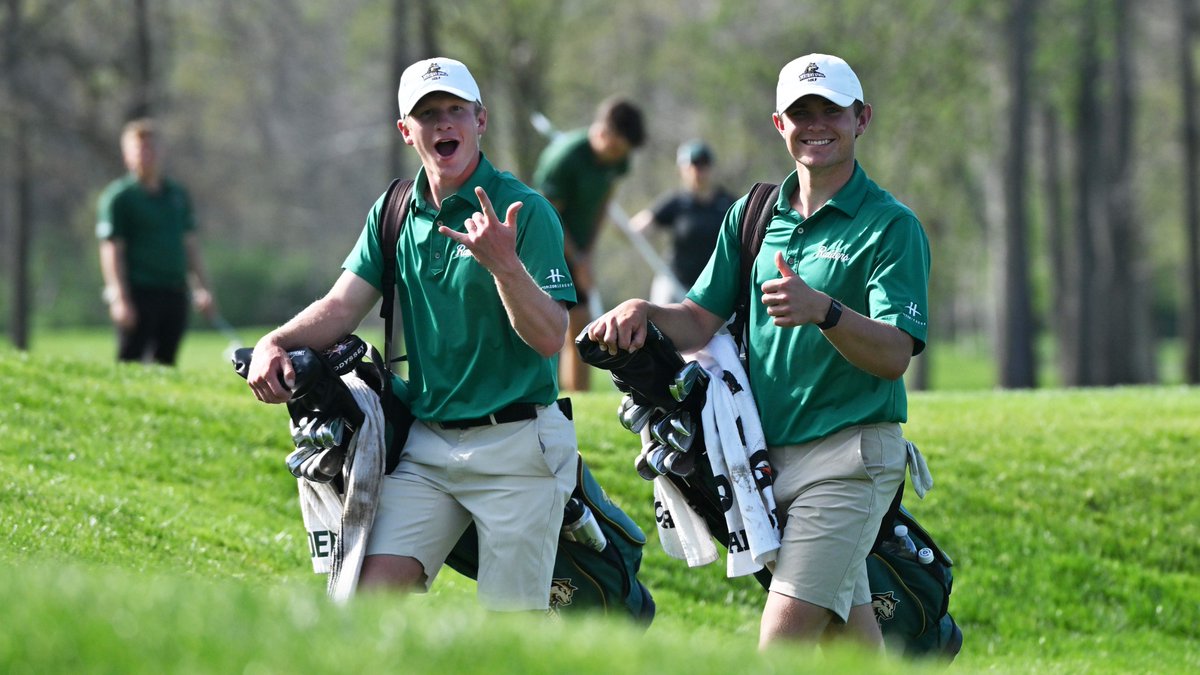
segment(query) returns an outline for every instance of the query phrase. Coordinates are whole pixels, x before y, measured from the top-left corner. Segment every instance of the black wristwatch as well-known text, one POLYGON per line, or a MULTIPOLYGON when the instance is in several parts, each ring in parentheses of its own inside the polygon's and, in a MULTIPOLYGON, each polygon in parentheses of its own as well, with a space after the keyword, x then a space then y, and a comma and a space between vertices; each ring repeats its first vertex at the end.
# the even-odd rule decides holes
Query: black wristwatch
POLYGON ((841 318, 843 307, 841 303, 835 299, 831 299, 831 304, 823 321, 816 326, 822 331, 830 329, 836 326, 841 318))

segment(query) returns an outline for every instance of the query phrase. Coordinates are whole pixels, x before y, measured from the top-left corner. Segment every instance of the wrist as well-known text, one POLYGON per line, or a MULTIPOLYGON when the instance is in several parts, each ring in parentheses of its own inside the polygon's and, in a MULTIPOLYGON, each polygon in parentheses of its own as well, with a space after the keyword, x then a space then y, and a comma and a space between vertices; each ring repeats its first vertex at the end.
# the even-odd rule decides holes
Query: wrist
POLYGON ((823 331, 831 329, 838 325, 841 318, 843 307, 838 300, 831 298, 831 302, 824 318, 821 323, 816 324, 818 328, 823 331))
POLYGON ((124 296, 119 287, 111 286, 106 286, 102 292, 103 301, 107 304, 111 305, 123 300, 124 296))

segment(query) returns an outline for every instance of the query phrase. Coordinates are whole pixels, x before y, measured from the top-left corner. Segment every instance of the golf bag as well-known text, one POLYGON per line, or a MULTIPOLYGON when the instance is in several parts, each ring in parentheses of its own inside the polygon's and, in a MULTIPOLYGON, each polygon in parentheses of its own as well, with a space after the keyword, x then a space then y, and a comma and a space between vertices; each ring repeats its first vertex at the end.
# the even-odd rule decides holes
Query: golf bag
POLYGON ((875 616, 890 647, 898 646, 905 654, 941 656, 953 659, 961 648, 963 637, 961 630, 947 609, 953 584, 952 560, 936 543, 928 533, 900 503, 903 492, 903 483, 888 514, 883 519, 877 541, 868 558, 867 568, 875 616), (905 525, 916 549, 929 548, 933 557, 932 561, 924 564, 908 555, 899 554, 882 543, 897 524, 905 525))
MULTIPOLYGON (((340 376, 353 371, 378 393, 387 418, 385 474, 395 468, 413 419, 406 405, 392 394, 390 378, 377 351, 352 334, 323 352, 305 349, 288 352, 296 372, 295 394, 287 404, 296 450, 289 454, 285 464, 295 477, 319 483, 329 483, 339 495, 346 495, 346 452, 354 432, 358 429, 364 415, 340 376), (403 412, 399 419, 386 415, 389 408, 403 412)), ((551 611, 561 614, 595 611, 626 614, 648 627, 655 614, 655 604, 649 591, 637 578, 647 536, 618 505, 611 501, 579 455, 577 466, 577 485, 572 495, 575 506, 583 504, 585 516, 594 519, 597 535, 590 541, 567 532, 560 538, 551 590, 551 611)), ((446 560, 449 567, 475 580, 478 568, 478 540, 473 524, 463 535, 446 560)), ((337 549, 338 534, 322 531, 309 534, 315 559, 319 549, 326 555, 337 549)), ((233 357, 235 371, 244 378, 247 374, 252 354, 250 347, 237 350, 233 357)), ((329 566, 313 567, 327 572, 329 566)))
MULTIPOLYGON (((867 563, 873 607, 888 645, 910 655, 939 655, 953 659, 961 647, 963 634, 947 610, 952 583, 952 561, 900 503, 903 492, 902 484, 884 519, 867 563), (934 561, 924 565, 882 545, 896 523, 906 524, 917 549, 927 547, 933 551, 934 561)), ((685 393, 681 385, 683 369, 688 367, 667 337, 649 321, 644 347, 632 353, 623 350, 611 355, 588 337, 585 329, 575 341, 584 362, 610 372, 616 387, 627 395, 618 412, 623 426, 638 433, 631 421, 642 427, 658 428, 684 410, 703 408, 705 387, 693 387, 685 393), (644 417, 627 411, 641 407, 651 409, 644 417)), ((683 455, 687 460, 654 462, 655 444, 636 461, 639 474, 649 480, 661 475, 672 482, 707 526, 710 533, 727 550, 730 544, 721 496, 699 428, 695 440, 683 455)), ((765 591, 769 589, 772 575, 764 567, 753 575, 765 591)), ((681 452, 679 447, 666 450, 668 458, 681 452)))
MULTIPOLYGON (((572 496, 587 506, 603 534, 604 547, 600 551, 582 541, 560 538, 551 587, 550 609, 555 615, 588 609, 628 614, 633 619, 648 626, 655 615, 655 604, 649 591, 637 578, 646 539, 645 534, 627 514, 609 499, 580 456, 577 467, 577 485, 572 496)), ((447 558, 447 564, 462 575, 475 579, 478 571, 478 545, 475 527, 472 523, 447 558)))

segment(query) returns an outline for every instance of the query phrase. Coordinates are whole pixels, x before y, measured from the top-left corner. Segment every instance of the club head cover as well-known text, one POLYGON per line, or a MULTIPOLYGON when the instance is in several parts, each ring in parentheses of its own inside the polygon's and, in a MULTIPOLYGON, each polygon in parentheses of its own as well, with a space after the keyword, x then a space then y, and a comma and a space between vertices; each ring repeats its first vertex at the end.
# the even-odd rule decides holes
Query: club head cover
POLYGON ((645 344, 637 351, 618 350, 616 354, 610 354, 588 336, 589 325, 575 338, 576 346, 583 361, 594 367, 609 371, 614 383, 620 391, 630 394, 639 405, 649 405, 667 410, 675 408, 678 404, 671 395, 669 387, 674 381, 676 375, 685 364, 672 342, 654 323, 648 321, 645 344))

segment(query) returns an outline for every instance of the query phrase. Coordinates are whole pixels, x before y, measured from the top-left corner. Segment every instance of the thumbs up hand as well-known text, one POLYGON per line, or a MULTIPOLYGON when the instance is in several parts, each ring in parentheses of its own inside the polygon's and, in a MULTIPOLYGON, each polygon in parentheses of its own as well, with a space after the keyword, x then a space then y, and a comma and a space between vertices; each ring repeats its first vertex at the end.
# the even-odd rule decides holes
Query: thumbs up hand
POLYGON ((762 292, 761 301, 766 307, 767 314, 772 317, 775 325, 783 327, 795 327, 809 323, 818 323, 824 320, 824 315, 830 303, 829 296, 813 289, 789 266, 781 252, 775 252, 775 262, 780 274, 780 278, 767 281, 761 287, 762 292))

